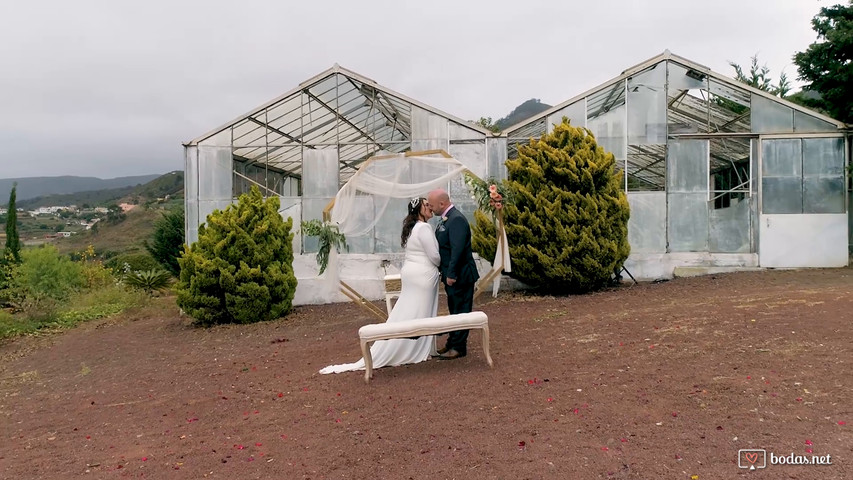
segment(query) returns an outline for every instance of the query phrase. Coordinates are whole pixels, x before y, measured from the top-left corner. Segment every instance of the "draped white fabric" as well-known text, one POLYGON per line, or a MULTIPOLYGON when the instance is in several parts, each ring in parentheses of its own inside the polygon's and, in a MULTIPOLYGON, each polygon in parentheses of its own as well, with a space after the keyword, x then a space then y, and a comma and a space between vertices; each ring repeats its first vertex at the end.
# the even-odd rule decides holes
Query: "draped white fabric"
POLYGON ((500 271, 511 272, 511 264, 507 237, 505 229, 501 230, 502 237, 498 242, 495 257, 493 264, 493 268, 497 269, 498 273, 495 278, 492 289, 493 297, 496 297, 500 287, 501 277, 500 271))
MULTIPOLYGON (((331 221, 348 238, 370 234, 386 213, 389 202, 393 199, 410 199, 416 197, 425 197, 429 191, 439 188, 447 188, 448 183, 455 177, 469 170, 458 159, 439 156, 408 156, 397 154, 373 158, 355 173, 345 185, 338 191, 330 215, 331 221), (373 206, 372 211, 365 211, 358 197, 372 196, 373 206)), ((511 272, 511 266, 506 231, 502 230, 502 241, 498 242, 494 266, 499 271, 511 272)), ((336 258, 333 251, 325 274, 326 287, 333 291, 339 285, 339 274, 336 263, 336 258)), ((493 284, 493 295, 496 296, 500 286, 500 273, 493 284)), ((388 213, 401 221, 405 214, 396 210, 388 213)))
MULTIPOLYGON (((438 188, 445 188, 451 179, 468 169, 454 158, 419 156, 406 157, 401 154, 387 158, 374 159, 363 168, 359 169, 336 195, 334 205, 331 211, 331 221, 338 225, 339 231, 348 237, 364 235, 370 232, 384 214, 390 199, 398 198, 409 199, 420 196, 425 196, 431 190, 438 188), (356 197, 360 194, 367 194, 373 197, 374 207, 374 215, 358 215, 356 197)), ((402 219, 405 213, 395 212, 402 219)))

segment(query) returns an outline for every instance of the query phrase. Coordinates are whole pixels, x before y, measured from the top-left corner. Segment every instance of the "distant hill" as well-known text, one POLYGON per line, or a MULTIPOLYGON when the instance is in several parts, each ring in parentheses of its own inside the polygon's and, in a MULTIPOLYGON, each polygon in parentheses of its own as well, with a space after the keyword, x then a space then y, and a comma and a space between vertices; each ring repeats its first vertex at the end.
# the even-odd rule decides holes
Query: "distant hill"
POLYGON ((495 125, 502 131, 507 128, 530 117, 549 109, 551 105, 543 103, 538 99, 533 98, 524 102, 518 106, 510 113, 506 116, 496 121, 495 125))
MULTIPOLYGON (((128 186, 63 194, 39 196, 25 200, 18 200, 17 204, 19 208, 34 209, 40 207, 59 205, 76 205, 81 208, 85 203, 91 207, 122 203, 123 202, 138 204, 164 197, 168 195, 173 198, 183 197, 183 171, 174 171, 164 175, 156 176, 143 184, 128 186)), ((128 178, 140 178, 138 177, 124 177, 128 178)))
POLYGON ((14 182, 19 183, 16 193, 18 202, 41 196, 74 193, 135 186, 147 183, 161 176, 159 173, 150 175, 130 176, 107 179, 92 177, 67 176, 47 177, 30 177, 6 179, 0 179, 0 204, 5 205, 8 201, 9 194, 14 182))

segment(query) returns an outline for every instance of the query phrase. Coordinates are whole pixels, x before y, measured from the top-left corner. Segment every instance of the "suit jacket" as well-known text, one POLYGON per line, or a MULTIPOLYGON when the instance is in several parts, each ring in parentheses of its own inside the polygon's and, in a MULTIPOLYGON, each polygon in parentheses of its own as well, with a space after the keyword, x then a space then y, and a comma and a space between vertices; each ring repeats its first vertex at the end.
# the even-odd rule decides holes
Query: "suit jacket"
POLYGON ((458 284, 466 285, 475 283, 479 277, 471 246, 471 231, 466 217, 453 206, 446 214, 446 220, 442 220, 436 229, 436 236, 439 246, 441 278, 443 282, 448 278, 454 278, 458 284))

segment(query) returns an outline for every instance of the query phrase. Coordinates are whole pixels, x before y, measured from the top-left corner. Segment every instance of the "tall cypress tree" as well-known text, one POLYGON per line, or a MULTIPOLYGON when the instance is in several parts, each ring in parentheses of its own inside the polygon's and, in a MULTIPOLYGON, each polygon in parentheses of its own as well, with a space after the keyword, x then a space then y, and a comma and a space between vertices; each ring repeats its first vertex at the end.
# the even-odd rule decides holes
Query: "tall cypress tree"
MULTIPOLYGON (((602 287, 609 283, 614 273, 619 272, 630 251, 627 228, 629 216, 629 205, 622 186, 622 172, 616 169, 614 156, 598 146, 592 133, 585 128, 573 127, 566 118, 553 131, 526 145, 519 145, 519 156, 506 162, 509 175, 508 187, 514 193, 514 201, 503 208, 512 266, 510 275, 530 285, 558 293, 578 293, 602 287)), ((495 254, 495 229, 493 223, 483 214, 477 211, 472 246, 483 258, 492 259, 495 254)))
POLYGON ((5 231, 6 235, 5 251, 11 255, 15 262, 20 262, 20 240, 17 228, 16 190, 17 183, 15 182, 10 193, 5 231))

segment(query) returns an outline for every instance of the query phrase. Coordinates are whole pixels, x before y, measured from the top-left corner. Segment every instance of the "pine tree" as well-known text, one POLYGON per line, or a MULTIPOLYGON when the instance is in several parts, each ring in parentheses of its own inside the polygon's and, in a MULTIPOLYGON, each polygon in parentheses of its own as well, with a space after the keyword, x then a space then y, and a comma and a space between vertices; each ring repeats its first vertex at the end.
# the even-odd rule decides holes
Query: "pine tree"
POLYGON ((16 190, 17 182, 15 182, 10 193, 5 231, 6 235, 5 250, 13 259, 15 263, 20 263, 20 240, 17 228, 16 190))
POLYGON ((144 245, 149 254, 164 268, 175 276, 179 276, 180 270, 178 260, 183 251, 185 242, 184 231, 185 216, 183 207, 166 213, 155 222, 155 227, 150 244, 147 240, 144 245))
MULTIPOLYGON (((503 208, 512 265, 511 276, 532 286, 557 293, 578 293, 608 285, 614 273, 619 272, 630 251, 627 228, 629 207, 622 185, 622 173, 615 168, 614 156, 598 146, 592 133, 586 128, 572 127, 565 117, 553 132, 519 147, 518 158, 506 162, 509 175, 507 186, 512 190, 515 200, 503 208)), ((479 211, 475 215, 473 247, 481 256, 492 261, 495 254, 495 228, 491 219, 479 211)))
POLYGON ((237 204, 228 206, 224 211, 216 210, 207 217, 206 225, 199 228, 199 240, 186 250, 178 262, 181 268, 178 286, 178 305, 202 325, 225 323, 248 323, 278 318, 287 314, 291 309, 297 282, 293 269, 292 219, 284 221, 278 212, 280 204, 278 197, 263 198, 257 187, 252 187, 250 192, 241 196, 237 204))

